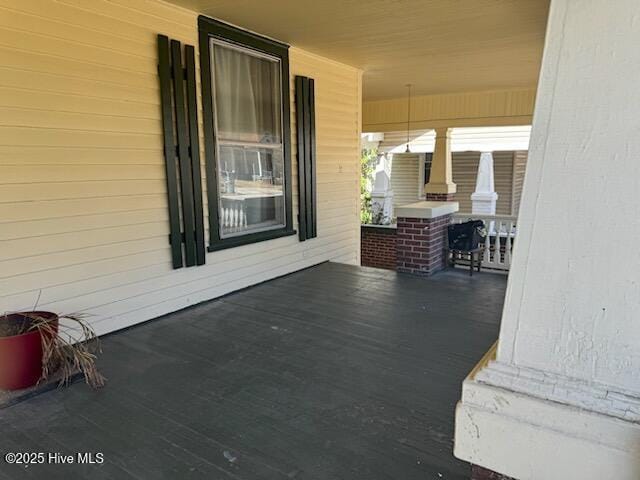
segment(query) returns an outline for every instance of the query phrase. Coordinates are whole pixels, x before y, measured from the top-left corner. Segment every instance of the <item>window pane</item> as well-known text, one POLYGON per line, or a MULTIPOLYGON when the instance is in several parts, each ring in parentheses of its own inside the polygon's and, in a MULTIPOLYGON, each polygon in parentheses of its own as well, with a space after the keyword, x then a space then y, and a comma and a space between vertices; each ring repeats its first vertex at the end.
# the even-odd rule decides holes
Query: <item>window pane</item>
POLYGON ((281 122, 280 61, 274 58, 251 53, 247 50, 221 43, 212 40, 213 63, 213 81, 215 93, 215 108, 217 124, 217 134, 219 139, 246 142, 277 144, 281 143, 281 122))
POLYGON ((220 225, 220 234, 222 238, 276 228, 285 227, 284 180, 284 162, 281 148, 254 148, 224 145, 220 147, 218 156, 220 225))

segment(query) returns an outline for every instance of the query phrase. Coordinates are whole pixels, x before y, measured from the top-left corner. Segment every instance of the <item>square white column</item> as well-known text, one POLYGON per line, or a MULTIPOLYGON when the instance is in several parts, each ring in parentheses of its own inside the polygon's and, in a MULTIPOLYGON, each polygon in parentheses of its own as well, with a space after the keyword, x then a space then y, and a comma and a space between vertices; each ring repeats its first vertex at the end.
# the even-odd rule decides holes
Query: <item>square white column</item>
POLYGON ((636 0, 552 0, 518 227, 496 357, 465 381, 456 417, 455 456, 520 480, 636 480, 640 479, 640 227, 638 208, 640 197, 640 54, 640 3, 636 0))

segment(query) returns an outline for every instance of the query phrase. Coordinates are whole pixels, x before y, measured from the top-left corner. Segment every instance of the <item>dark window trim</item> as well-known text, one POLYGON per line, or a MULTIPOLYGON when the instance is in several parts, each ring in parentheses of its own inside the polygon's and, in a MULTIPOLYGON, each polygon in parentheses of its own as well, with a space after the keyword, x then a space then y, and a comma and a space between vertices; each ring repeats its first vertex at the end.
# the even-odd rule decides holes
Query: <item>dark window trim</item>
POLYGON ((292 222, 292 189, 290 111, 290 89, 288 45, 237 28, 225 23, 200 15, 198 19, 203 112, 203 120, 205 147, 205 162, 209 219, 209 252, 296 234, 292 222), (216 141, 214 127, 214 110, 212 95, 210 38, 216 38, 268 54, 279 58, 281 63, 282 101, 282 135, 284 170, 285 226, 281 228, 221 239, 219 227, 218 184, 216 150, 216 141))

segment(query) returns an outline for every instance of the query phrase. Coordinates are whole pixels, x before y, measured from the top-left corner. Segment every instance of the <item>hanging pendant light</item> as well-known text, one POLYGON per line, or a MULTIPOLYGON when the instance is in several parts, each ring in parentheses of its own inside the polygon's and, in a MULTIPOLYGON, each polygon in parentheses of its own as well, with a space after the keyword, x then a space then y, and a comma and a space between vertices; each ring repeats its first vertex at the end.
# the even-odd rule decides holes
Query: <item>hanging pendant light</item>
POLYGON ((410 125, 411 103, 411 90, 412 84, 408 84, 404 86, 406 86, 408 90, 408 100, 407 107, 408 111, 407 118, 407 141, 405 153, 411 153, 410 146, 409 147, 410 137, 410 125))

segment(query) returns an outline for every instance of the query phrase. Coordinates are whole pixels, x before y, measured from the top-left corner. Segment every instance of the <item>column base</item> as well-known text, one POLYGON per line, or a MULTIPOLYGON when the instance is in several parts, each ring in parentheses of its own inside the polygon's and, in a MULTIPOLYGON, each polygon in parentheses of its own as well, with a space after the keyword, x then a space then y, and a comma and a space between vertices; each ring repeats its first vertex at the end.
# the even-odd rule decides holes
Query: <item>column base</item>
POLYGON ((493 192, 489 192, 483 193, 475 192, 471 195, 472 207, 472 213, 478 215, 496 215, 496 205, 498 197, 497 193, 493 192))
POLYGON ((426 198, 424 198, 428 201, 453 201, 455 198, 455 193, 426 193, 426 198))
MULTIPOLYGON (((640 441, 640 425, 636 421, 624 419, 565 403, 487 383, 491 377, 487 372, 495 368, 490 362, 486 367, 475 370, 463 383, 462 398, 456 409, 455 444, 454 453, 456 457, 502 475, 520 480, 565 480, 569 479, 592 480, 614 479, 621 480, 637 480, 640 476, 640 457, 637 452, 640 441)), ((567 398, 584 398, 584 391, 567 392, 567 398)), ((515 389, 520 382, 516 379, 512 385, 515 389)))

